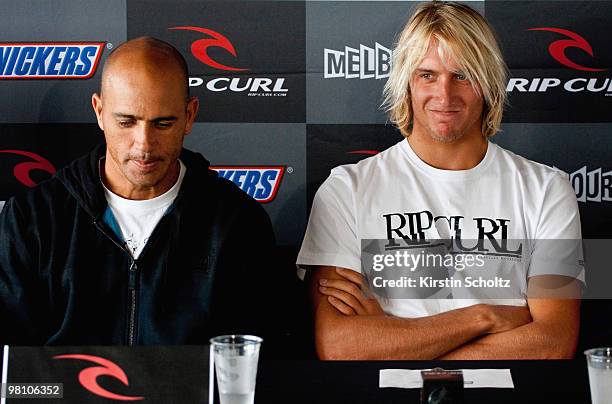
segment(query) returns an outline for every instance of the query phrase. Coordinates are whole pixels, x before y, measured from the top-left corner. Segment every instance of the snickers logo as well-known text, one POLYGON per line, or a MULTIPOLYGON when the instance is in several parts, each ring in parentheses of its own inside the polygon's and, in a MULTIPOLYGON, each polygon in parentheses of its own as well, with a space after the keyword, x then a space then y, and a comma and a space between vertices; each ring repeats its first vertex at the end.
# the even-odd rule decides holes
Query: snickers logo
POLYGON ((42 43, 0 43, 0 79, 89 79, 94 75, 103 51, 104 42, 70 42, 42 43))
POLYGON ((233 182, 245 192, 256 200, 261 203, 267 203, 272 201, 275 197, 279 187, 285 168, 284 166, 214 166, 210 169, 217 171, 219 176, 233 182))

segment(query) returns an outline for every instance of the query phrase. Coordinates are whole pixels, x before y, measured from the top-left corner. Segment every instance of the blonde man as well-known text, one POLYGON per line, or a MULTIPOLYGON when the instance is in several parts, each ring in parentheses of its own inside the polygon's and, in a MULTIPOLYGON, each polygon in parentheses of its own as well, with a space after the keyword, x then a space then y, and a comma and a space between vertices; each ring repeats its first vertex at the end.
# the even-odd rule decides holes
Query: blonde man
MULTIPOLYGON (((579 326, 579 299, 528 299, 526 291, 544 280, 557 279, 559 272, 546 263, 546 251, 537 243, 524 243, 521 248, 510 250, 505 243, 510 240, 581 239, 580 223, 576 200, 571 186, 561 172, 522 158, 490 142, 488 138, 499 131, 505 99, 506 68, 492 29, 479 13, 462 4, 435 1, 418 6, 396 44, 392 73, 385 89, 386 102, 391 118, 406 138, 378 155, 355 164, 335 168, 318 191, 314 201, 308 227, 297 262, 310 284, 314 308, 316 349, 321 359, 432 359, 571 358, 575 352, 579 326), (361 243, 365 239, 403 239, 408 240, 445 239, 466 240, 487 239, 497 250, 487 256, 489 264, 498 265, 514 285, 520 285, 520 295, 513 299, 377 299, 364 292, 361 243)), ((570 279, 565 285, 570 297, 579 296, 580 282, 570 279)), ((484 252, 485 248, 472 247, 471 252, 484 252)), ((580 264, 576 261, 575 271, 580 272, 580 264)))

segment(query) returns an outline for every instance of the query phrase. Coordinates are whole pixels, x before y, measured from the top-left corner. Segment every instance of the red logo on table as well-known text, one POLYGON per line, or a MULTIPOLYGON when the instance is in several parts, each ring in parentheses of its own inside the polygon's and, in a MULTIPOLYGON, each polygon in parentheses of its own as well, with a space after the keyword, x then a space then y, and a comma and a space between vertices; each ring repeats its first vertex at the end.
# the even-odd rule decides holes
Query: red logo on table
POLYGON ((15 166, 13 172, 14 176, 19 182, 28 187, 33 187, 37 184, 31 179, 30 174, 32 170, 42 170, 47 172, 52 175, 55 174, 56 170, 52 164, 46 159, 37 154, 30 152, 18 150, 0 150, 0 153, 14 154, 27 157, 35 161, 19 163, 15 166))
POLYGON ((586 39, 574 32, 565 29, 550 27, 541 27, 537 28, 531 28, 530 31, 548 31, 558 33, 570 39, 561 39, 551 43, 548 49, 551 56, 558 62, 565 66, 576 70, 592 72, 604 71, 607 69, 600 69, 582 66, 574 62, 567 57, 565 53, 567 48, 578 48, 588 53, 592 57, 594 56, 592 48, 586 39))
POLYGON ((113 393, 103 388, 98 384, 97 379, 100 376, 110 376, 120 381, 127 386, 129 385, 127 376, 123 370, 118 365, 111 361, 97 356, 78 354, 67 354, 65 355, 59 355, 52 357, 55 359, 74 359, 88 361, 100 365, 87 368, 81 371, 78 376, 78 380, 83 387, 92 393, 101 397, 113 400, 124 401, 135 401, 145 399, 141 396, 126 396, 113 393))
POLYGON ((205 34, 211 38, 200 39, 193 42, 191 46, 191 51, 194 56, 203 63, 209 66, 220 70, 231 71, 247 71, 250 69, 229 66, 219 63, 211 58, 208 53, 209 48, 214 47, 222 48, 235 57, 238 55, 233 45, 228 38, 221 34, 210 29, 191 26, 179 26, 170 28, 172 30, 182 30, 199 32, 205 34))

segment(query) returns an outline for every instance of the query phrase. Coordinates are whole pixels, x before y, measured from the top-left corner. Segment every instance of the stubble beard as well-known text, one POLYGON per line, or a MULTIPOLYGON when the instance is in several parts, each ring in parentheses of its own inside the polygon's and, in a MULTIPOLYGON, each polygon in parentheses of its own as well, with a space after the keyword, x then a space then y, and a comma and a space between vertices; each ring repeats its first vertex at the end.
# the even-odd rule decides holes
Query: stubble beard
POLYGON ((448 135, 441 135, 435 131, 430 129, 429 133, 429 137, 430 136, 432 140, 442 143, 451 143, 460 139, 464 136, 464 132, 454 132, 448 135))
POLYGON ((443 143, 451 143, 464 137, 466 131, 462 131, 456 128, 451 132, 447 134, 441 134, 437 129, 433 127, 428 124, 424 125, 421 125, 426 131, 427 134, 433 141, 443 143))

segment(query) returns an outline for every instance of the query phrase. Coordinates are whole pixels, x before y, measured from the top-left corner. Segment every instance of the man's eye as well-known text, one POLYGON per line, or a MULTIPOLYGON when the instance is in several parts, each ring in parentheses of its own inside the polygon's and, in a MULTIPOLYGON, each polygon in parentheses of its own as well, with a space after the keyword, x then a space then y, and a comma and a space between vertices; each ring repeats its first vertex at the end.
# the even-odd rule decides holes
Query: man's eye
POLYGON ((133 123, 133 121, 128 120, 124 120, 122 121, 118 121, 118 125, 123 128, 125 128, 130 127, 133 123))
POLYGON ((432 74, 430 73, 422 73, 420 76, 421 78, 428 79, 432 78, 432 74))
POLYGON ((457 73, 456 75, 455 73, 455 78, 460 81, 464 81, 468 79, 467 78, 466 75, 465 75, 461 73, 457 73))
POLYGON ((155 126, 162 129, 171 127, 172 126, 172 122, 157 122, 156 121, 155 126))

